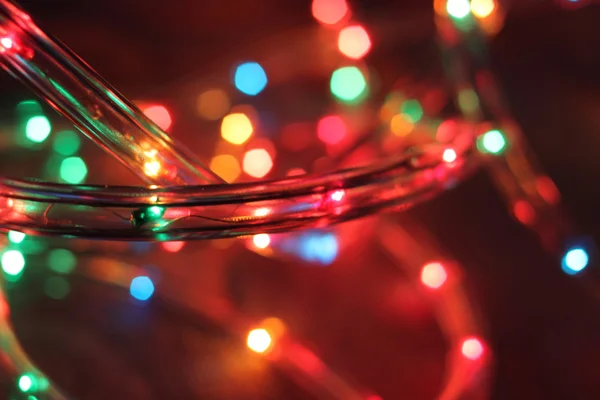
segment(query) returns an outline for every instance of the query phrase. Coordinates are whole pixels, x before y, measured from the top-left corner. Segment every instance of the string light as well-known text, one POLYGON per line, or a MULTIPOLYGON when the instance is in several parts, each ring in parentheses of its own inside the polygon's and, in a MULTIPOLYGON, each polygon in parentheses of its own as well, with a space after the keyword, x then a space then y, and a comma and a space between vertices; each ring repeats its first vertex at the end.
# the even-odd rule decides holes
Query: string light
POLYGON ((484 347, 482 343, 478 338, 474 337, 470 337, 463 340, 461 348, 461 351, 464 357, 470 360, 474 361, 480 359, 484 352, 484 347))
POLYGON ((272 344, 272 340, 271 336, 267 330, 260 328, 258 329, 254 329, 249 332, 247 338, 247 346, 253 351, 257 353, 264 353, 270 348, 272 344))
POLYGON ((490 153, 496 155, 502 154, 505 149, 507 144, 506 139, 502 133, 498 130, 490 130, 478 138, 477 142, 477 146, 480 151, 484 153, 490 153))
POLYGON ((400 137, 408 135, 414 129, 414 124, 410 120, 406 118, 404 114, 395 114, 390 121, 390 129, 393 134, 400 137))
POLYGON ((345 196, 345 191, 343 190, 336 190, 338 191, 334 191, 330 196, 330 198, 334 201, 338 202, 342 200, 345 196))
POLYGON ((230 143, 237 145, 240 145, 244 143, 249 139, 253 132, 253 127, 249 118, 243 113, 232 113, 223 118, 221 126, 221 134, 222 138, 230 143))
POLYGON ((145 301, 150 299, 154 292, 154 285, 151 279, 147 276, 139 276, 131 280, 130 286, 130 292, 131 296, 138 300, 145 301))
POLYGON ((330 144, 336 144, 342 141, 346 135, 346 127, 344 122, 342 118, 336 115, 327 116, 320 119, 317 124, 317 135, 319 139, 325 143, 330 144))
POLYGON ((472 13, 477 17, 482 18, 486 18, 492 14, 496 6, 494 0, 471 0, 471 5, 470 5, 472 13))
POLYGON ((241 169, 238 160, 234 156, 227 154, 223 154, 215 156, 211 161, 210 166, 211 170, 221 177, 224 180, 229 183, 234 182, 238 178, 241 173, 241 169))
POLYGON ((153 160, 154 161, 149 161, 145 162, 144 166, 144 170, 146 174, 150 177, 155 177, 159 174, 161 169, 161 165, 159 161, 153 160))
POLYGON ((36 378, 31 374, 24 374, 19 377, 19 378, 17 382, 19 389, 20 390, 25 393, 32 392, 36 390, 37 390, 37 385, 36 378))
POLYGON ((258 234, 253 236, 253 242, 254 246, 260 249, 264 249, 268 247, 271 241, 270 238, 271 237, 267 234, 258 234))
POLYGON ((59 173, 62 180, 68 183, 73 184, 77 184, 82 183, 85 179, 88 172, 87 167, 84 161, 79 157, 68 157, 61 162, 59 173))
POLYGON ((62 155, 66 156, 70 156, 75 154, 79 149, 81 145, 81 140, 79 135, 73 131, 67 130, 59 132, 54 135, 53 148, 56 152, 62 155))
POLYGON ((330 86, 332 94, 342 101, 347 102, 354 102, 360 99, 365 92, 367 87, 367 83, 363 74, 357 67, 351 66, 340 68, 334 71, 331 77, 330 86))
POLYGON ((446 6, 446 10, 451 17, 458 19, 462 19, 466 17, 470 14, 471 9, 470 7, 469 0, 448 0, 446 6))
POLYGON ((47 260, 49 268, 53 271, 60 274, 69 274, 75 269, 77 262, 75 255, 70 250, 66 249, 53 249, 48 253, 47 260))
POLYGON ((579 273, 585 269, 588 265, 589 261, 589 256, 587 252, 584 248, 580 247, 575 247, 568 250, 564 255, 562 261, 562 268, 564 272, 570 275, 574 275, 579 273))
POLYGON ((1 45, 6 49, 10 49, 12 48, 14 44, 12 39, 8 37, 4 37, 0 38, 0 45, 1 45))
POLYGON ((223 117, 230 109, 231 105, 229 97, 225 91, 220 89, 211 89, 204 92, 198 97, 197 104, 197 109, 200 116, 208 120, 217 120, 223 117))
POLYGON ((359 25, 353 25, 343 28, 340 32, 338 38, 338 47, 341 53, 352 59, 361 59, 368 53, 371 48, 371 41, 369 35, 363 26, 359 25))
POLYGON ((341 21, 347 14, 349 10, 346 0, 313 0, 312 5, 312 14, 316 20, 324 24, 332 25, 341 21))
POLYGON ((234 84, 239 91, 245 94, 252 96, 258 95, 266 86, 268 82, 267 76, 261 65, 255 62, 248 62, 241 64, 236 68, 234 76, 234 84))
POLYGON ((413 123, 417 123, 422 119, 423 115, 423 110, 421 105, 418 100, 412 99, 413 100, 408 100, 402 103, 401 107, 401 111, 405 118, 409 121, 413 123))
POLYGON ((166 107, 159 105, 151 105, 143 109, 144 114, 151 120, 159 126, 164 131, 168 130, 172 123, 172 119, 170 114, 166 107))
POLYGON ((46 140, 46 138, 50 135, 52 127, 49 120, 44 116, 34 116, 27 121, 25 129, 26 133, 26 137, 30 140, 36 143, 40 143, 46 140))
POLYGON ((243 169, 245 173, 252 177, 257 178, 261 178, 267 175, 271 170, 273 166, 273 161, 271 157, 268 152, 264 149, 254 149, 246 152, 243 159, 243 169))
POLYGON ((186 242, 180 241, 172 241, 168 242, 165 242, 161 244, 161 245, 165 251, 173 253, 175 253, 179 251, 184 247, 185 243, 186 242))
POLYGON ((8 238, 11 243, 18 244, 22 242, 25 239, 26 235, 24 233, 16 231, 9 231, 8 236, 8 238))
POLYGON ((437 262, 432 262, 427 264, 422 268, 420 277, 423 284, 428 287, 432 289, 437 289, 441 288, 446 281, 448 276, 445 267, 441 263, 437 262))
POLYGON ((8 275, 15 276, 20 274, 23 270, 25 266, 25 259, 22 253, 18 250, 8 250, 2 255, 1 262, 3 271, 8 275))
POLYGON ((449 149, 445 149, 442 155, 442 158, 444 162, 449 163, 455 162, 457 158, 457 154, 455 150, 453 149, 447 148, 449 149))

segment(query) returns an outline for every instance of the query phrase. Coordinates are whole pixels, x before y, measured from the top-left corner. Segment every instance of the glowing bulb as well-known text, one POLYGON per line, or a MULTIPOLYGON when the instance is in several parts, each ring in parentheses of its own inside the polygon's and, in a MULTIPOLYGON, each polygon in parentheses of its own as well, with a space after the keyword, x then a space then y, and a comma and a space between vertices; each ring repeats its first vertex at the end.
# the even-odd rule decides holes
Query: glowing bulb
POLYGON ((161 165, 160 162, 156 161, 149 161, 144 163, 144 168, 146 175, 151 176, 149 177, 154 177, 158 175, 161 169, 161 165))
POLYGON ((446 281, 448 276, 446 270, 442 264, 438 262, 427 263, 422 269, 421 272, 421 282, 426 286, 432 289, 439 289, 446 281))
POLYGON ((348 12, 348 6, 345 0, 313 0, 312 5, 312 13, 315 19, 324 24, 328 24, 330 25, 335 24, 342 20, 348 12))
POLYGON ((481 18, 485 18, 491 15, 495 8, 495 0, 471 0, 471 10, 473 14, 477 17, 481 18))
POLYGON ((346 127, 341 117, 334 115, 330 116, 327 116, 319 120, 317 124, 317 135, 322 142, 329 144, 336 144, 343 140, 346 134, 346 127))
POLYGON ((413 123, 417 123, 422 119, 423 115, 423 110, 421 105, 418 100, 408 100, 402 103, 401 108, 401 112, 407 120, 413 123))
POLYGON ((272 338, 268 331, 264 329, 255 329, 250 331, 247 337, 247 346, 253 351, 259 353, 263 353, 269 349, 272 343, 272 338))
POLYGON ((16 250, 7 250, 2 256, 1 260, 2 268, 5 273, 9 275, 15 276, 22 272, 25 266, 25 260, 23 255, 20 251, 16 250))
POLYGON ((461 351, 464 357, 470 360, 474 361, 478 359, 482 356, 484 351, 484 347, 481 341, 477 338, 473 337, 469 337, 462 342, 461 351))
POLYGON ((562 268, 564 272, 570 275, 574 275, 580 272, 588 266, 589 260, 589 256, 587 252, 584 248, 579 247, 575 247, 568 250, 563 257, 562 262, 562 268))
POLYGON ((273 166, 273 162, 268 152, 264 149, 253 149, 245 153, 243 160, 243 169, 249 176, 257 178, 261 178, 265 176, 269 173, 273 166))
POLYGON ((365 28, 359 25, 355 25, 353 26, 349 26, 342 29, 339 34, 338 41, 338 47, 341 53, 352 59, 359 59, 365 56, 369 51, 371 47, 371 40, 365 28))
POLYGON ((153 295, 154 291, 154 285, 152 281, 149 277, 145 276, 138 276, 133 279, 130 284, 130 294, 136 299, 144 301, 149 299, 153 295))
POLYGON ((9 231, 8 236, 8 238, 11 243, 18 244, 22 242, 25 239, 26 235, 24 233, 16 231, 9 231))
POLYGON ((210 169, 227 182, 230 183, 236 180, 239 176, 241 172, 240 166, 238 160, 234 156, 227 154, 222 154, 214 157, 213 158, 210 163, 210 169))
POLYGON ((491 153, 497 155, 501 154, 505 150, 507 143, 506 139, 502 133, 498 130, 490 130, 477 139, 477 146, 480 151, 486 153, 491 153))
POLYGON ((253 243, 256 247, 260 249, 264 249, 268 247, 270 243, 270 236, 267 234, 258 234, 253 237, 253 243))
POLYGON ((345 195, 345 191, 343 190, 338 190, 334 192, 330 195, 330 197, 331 199, 337 202, 341 201, 344 197, 345 195))
POLYGON ((59 170, 59 174, 61 179, 68 183, 74 184, 78 184, 84 181, 86 177, 88 172, 87 167, 84 161, 79 157, 68 157, 62 161, 59 170))
POLYGON ((197 106, 198 113, 204 118, 208 120, 217 120, 225 115, 229 110, 231 106, 229 97, 226 92, 220 89, 211 89, 204 92, 198 97, 197 106))
POLYGON ((172 124, 172 119, 170 114, 164 106, 160 105, 154 105, 146 108, 143 111, 146 116, 160 127, 161 129, 166 131, 172 124))
POLYGON ((252 96, 259 94, 266 86, 268 82, 266 73, 265 72, 261 65, 255 62, 248 62, 239 65, 236 69, 234 75, 234 83, 237 89, 243 93, 252 96))
POLYGON ((357 67, 351 66, 340 68, 334 71, 331 77, 330 84, 331 92, 339 99, 345 102, 354 102, 360 99, 367 89, 367 82, 362 72, 357 67))
POLYGON ((17 384, 20 390, 25 393, 36 390, 36 381, 34 377, 29 374, 25 374, 20 376, 17 382, 17 384))
POLYGON ((443 161, 447 163, 451 163, 455 161, 457 159, 457 155, 455 150, 451 149, 445 149, 442 156, 443 161))
POLYGON ((26 137, 30 140, 37 143, 41 143, 50 135, 52 127, 51 128, 50 121, 44 116, 36 116, 29 119, 26 124, 25 129, 26 133, 26 137))
POLYGON ((390 129, 394 135, 401 137, 407 135, 414 129, 414 124, 407 118, 402 114, 395 114, 390 121, 390 129))
POLYGON ((254 215, 260 217, 268 215, 270 213, 270 209, 265 207, 263 207, 254 211, 254 215))
POLYGON ((184 247, 185 243, 186 242, 180 241, 172 241, 170 242, 166 242, 162 243, 162 247, 168 252, 174 253, 179 251, 184 247))
POLYGON ((0 43, 3 47, 7 49, 11 49, 13 46, 13 41, 11 38, 7 37, 4 37, 0 38, 0 43))
POLYGON ((471 10, 470 5, 468 0, 448 0, 446 5, 446 9, 449 15, 454 18, 460 19, 464 18, 469 15, 471 10))
POLYGON ((232 113, 223 118, 221 126, 221 135, 223 139, 233 144, 240 145, 247 141, 253 133, 253 127, 249 117, 242 113, 232 113))

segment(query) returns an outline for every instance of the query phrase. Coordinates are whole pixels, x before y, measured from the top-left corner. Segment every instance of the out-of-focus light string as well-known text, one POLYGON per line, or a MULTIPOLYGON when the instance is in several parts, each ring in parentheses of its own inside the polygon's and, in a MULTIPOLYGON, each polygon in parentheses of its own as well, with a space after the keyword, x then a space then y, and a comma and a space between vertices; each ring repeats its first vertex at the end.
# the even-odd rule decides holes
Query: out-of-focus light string
POLYGON ((494 35, 503 26, 504 10, 496 0, 441 0, 436 2, 436 20, 441 41, 454 68, 452 74, 459 96, 461 91, 470 90, 482 99, 482 103, 477 102, 469 111, 461 108, 466 117, 476 122, 484 118, 498 124, 478 139, 478 147, 483 153, 502 156, 487 165, 497 186, 503 194, 515 219, 535 231, 539 235, 542 244, 547 250, 561 255, 561 266, 564 272, 570 275, 577 275, 588 266, 594 246, 589 239, 580 239, 560 203, 560 193, 551 179, 538 164, 537 160, 528 147, 525 136, 505 105, 506 101, 488 65, 486 35, 494 35))

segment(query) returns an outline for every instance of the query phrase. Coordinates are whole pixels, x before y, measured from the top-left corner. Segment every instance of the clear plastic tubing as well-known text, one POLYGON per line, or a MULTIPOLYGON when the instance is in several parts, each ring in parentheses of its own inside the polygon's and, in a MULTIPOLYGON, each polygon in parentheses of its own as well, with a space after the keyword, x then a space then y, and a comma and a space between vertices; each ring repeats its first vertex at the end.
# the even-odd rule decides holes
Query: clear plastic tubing
POLYGON ((7 0, 0 0, 0 65, 17 79, 25 84, 102 148, 125 165, 146 183, 162 186, 219 183, 224 182, 183 146, 179 145, 138 109, 67 48, 39 29, 28 14, 7 0))

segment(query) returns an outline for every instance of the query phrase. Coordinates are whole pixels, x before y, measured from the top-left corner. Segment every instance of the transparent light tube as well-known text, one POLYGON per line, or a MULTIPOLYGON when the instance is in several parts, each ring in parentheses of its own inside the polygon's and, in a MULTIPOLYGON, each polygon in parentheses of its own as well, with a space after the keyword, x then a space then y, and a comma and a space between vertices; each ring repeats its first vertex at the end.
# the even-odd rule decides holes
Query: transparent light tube
POLYGON ((56 110, 67 118, 87 136, 141 178, 146 184, 169 185, 220 183, 224 182, 184 147, 180 146, 137 108, 66 47, 51 38, 36 26, 29 15, 8 1, 0 0, 0 65, 41 97, 56 110))

